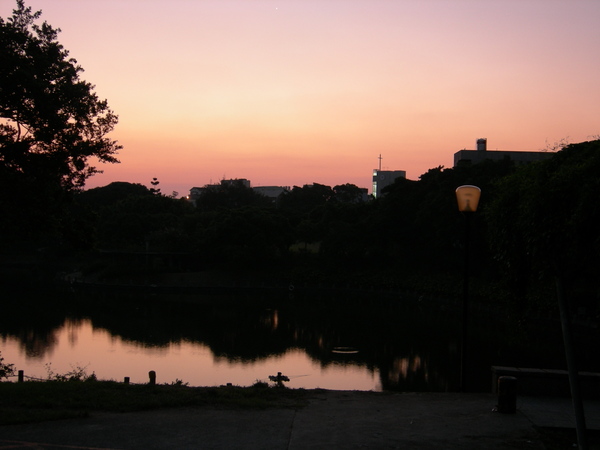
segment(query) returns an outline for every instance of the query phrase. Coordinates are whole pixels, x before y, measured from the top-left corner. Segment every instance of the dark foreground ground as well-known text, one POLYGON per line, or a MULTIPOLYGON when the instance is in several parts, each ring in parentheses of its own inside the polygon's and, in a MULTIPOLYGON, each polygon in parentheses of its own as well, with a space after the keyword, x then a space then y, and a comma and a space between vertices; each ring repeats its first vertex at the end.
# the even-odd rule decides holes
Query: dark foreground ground
MULTIPOLYGON (((247 409, 203 406, 122 413, 91 413, 90 417, 30 424, 0 426, 0 449, 238 449, 340 449, 344 448, 461 449, 572 449, 576 442, 572 407, 569 399, 536 397, 518 398, 516 414, 495 413, 496 397, 491 394, 429 393, 384 393, 310 390, 306 406, 247 409)), ((600 449, 600 401, 585 402, 590 449, 600 449)))

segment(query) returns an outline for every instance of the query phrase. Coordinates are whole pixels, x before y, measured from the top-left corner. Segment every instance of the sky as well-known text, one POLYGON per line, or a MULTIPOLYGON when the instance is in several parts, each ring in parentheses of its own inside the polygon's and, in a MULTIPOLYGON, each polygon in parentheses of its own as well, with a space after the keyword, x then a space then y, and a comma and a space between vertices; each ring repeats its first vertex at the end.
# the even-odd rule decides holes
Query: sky
MULTIPOLYGON (((299 186, 316 183, 332 186, 348 183, 370 189, 373 170, 381 164, 382 170, 405 170, 409 179, 415 179, 432 168, 453 166, 453 154, 460 149, 475 149, 477 138, 487 138, 488 150, 538 151, 562 141, 579 142, 600 136, 600 0, 44 0, 25 0, 25 5, 42 11, 42 19, 62 31, 57 38, 85 70, 80 77, 96 86, 95 91, 119 115, 119 123, 109 137, 122 144, 118 165, 98 165, 105 172, 88 179, 87 189, 122 180, 149 186, 155 176, 163 194, 188 195, 190 188, 233 178, 246 178, 255 186, 299 186)), ((17 3, 13 0, 0 0, 0 16, 7 18, 17 3)))

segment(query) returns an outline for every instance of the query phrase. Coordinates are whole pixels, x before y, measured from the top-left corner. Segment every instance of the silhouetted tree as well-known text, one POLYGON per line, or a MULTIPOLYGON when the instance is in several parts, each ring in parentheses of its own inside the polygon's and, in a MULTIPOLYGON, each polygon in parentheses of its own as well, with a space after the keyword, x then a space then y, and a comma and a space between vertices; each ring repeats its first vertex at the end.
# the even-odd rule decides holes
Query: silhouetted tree
POLYGON ((207 186, 201 195, 196 201, 197 208, 202 211, 210 211, 220 209, 230 209, 251 206, 263 207, 272 206, 269 198, 257 193, 251 188, 245 185, 243 180, 227 180, 218 185, 207 186))
POLYGON ((106 163, 117 163, 115 155, 121 147, 106 136, 119 121, 105 100, 99 100, 91 84, 80 79, 82 69, 57 40, 59 31, 45 22, 39 23, 41 11, 33 13, 30 7, 25 7, 23 0, 18 0, 10 18, 0 18, 0 182, 0 206, 4 216, 0 221, 0 235, 11 242, 16 238, 29 243, 55 241, 60 234, 68 239, 71 233, 64 208, 68 208, 66 194, 83 186, 86 179, 100 171, 90 164, 91 159, 106 163))
POLYGON ((149 248, 154 251, 180 251, 190 247, 190 237, 183 231, 183 224, 187 216, 193 212, 192 206, 185 200, 149 194, 151 195, 129 196, 110 206, 99 211, 98 229, 99 245, 103 248, 133 250, 141 250, 149 248))
POLYGON ((224 210, 217 212, 205 213, 201 219, 203 225, 197 228, 198 250, 205 257, 248 267, 260 263, 277 261, 280 257, 286 253, 291 242, 291 230, 287 220, 284 216, 273 208, 244 207, 224 210))
POLYGON ((413 271, 419 270, 425 273, 436 273, 459 270, 464 236, 463 218, 457 211, 455 189, 461 185, 472 184, 479 186, 482 190, 482 199, 478 213, 473 218, 473 224, 471 233, 473 260, 478 262, 473 269, 481 272, 490 268, 491 261, 486 238, 486 223, 482 216, 490 201, 494 198, 496 190, 495 183, 515 170, 514 165, 509 159, 502 161, 487 161, 474 165, 445 169, 441 166, 429 170, 420 176, 418 181, 399 178, 391 185, 384 189, 385 196, 377 200, 378 239, 382 248, 386 249, 389 257, 413 271))
POLYGON ((317 207, 326 204, 334 195, 334 191, 328 186, 314 183, 311 185, 306 185, 302 187, 294 186, 292 190, 284 192, 280 199, 280 207, 288 212, 296 214, 300 216, 309 213, 317 207))
POLYGON ((3 59, 0 68, 0 116, 4 119, 0 127, 0 162, 5 170, 33 178, 51 179, 67 190, 83 186, 86 179, 99 171, 88 163, 90 158, 95 158, 102 162, 116 163, 115 154, 121 147, 115 142, 106 137, 119 120, 105 101, 101 101, 93 91, 94 86, 80 79, 79 75, 83 70, 57 40, 59 29, 54 29, 47 22, 37 23, 42 11, 32 13, 31 7, 25 7, 23 0, 17 0, 17 7, 9 19, 0 18, 0 51, 3 59))
POLYGON ((579 289, 584 290, 593 286, 600 266, 600 233, 597 225, 600 220, 600 211, 597 198, 600 191, 600 140, 568 145, 548 160, 522 167, 511 176, 502 179, 498 186, 497 196, 487 209, 486 218, 490 228, 490 240, 496 257, 502 264, 516 293, 525 294, 530 287, 538 285, 539 280, 547 280, 559 276, 572 285, 576 282, 579 289))
POLYGON ((152 187, 150 188, 150 192, 155 195, 160 195, 161 191, 161 189, 157 187, 160 183, 159 181, 155 176, 150 183, 151 183, 152 187))
POLYGON ((355 203, 363 201, 363 189, 360 188, 353 184, 348 183, 334 186, 333 190, 334 194, 334 199, 339 202, 346 203, 355 203))
POLYGON ((86 205, 97 210, 101 208, 110 206, 129 197, 150 196, 151 192, 148 188, 139 183, 119 182, 113 182, 105 186, 98 187, 79 192, 75 197, 79 203, 86 205))

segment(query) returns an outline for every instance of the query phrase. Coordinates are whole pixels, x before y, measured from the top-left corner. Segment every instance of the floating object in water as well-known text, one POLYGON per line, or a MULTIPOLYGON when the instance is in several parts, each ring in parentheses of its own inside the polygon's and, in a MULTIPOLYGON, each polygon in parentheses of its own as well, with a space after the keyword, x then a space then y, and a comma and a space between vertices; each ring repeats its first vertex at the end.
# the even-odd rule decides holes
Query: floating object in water
POLYGON ((335 347, 332 349, 332 353, 343 354, 355 354, 359 352, 359 350, 353 347, 335 347))

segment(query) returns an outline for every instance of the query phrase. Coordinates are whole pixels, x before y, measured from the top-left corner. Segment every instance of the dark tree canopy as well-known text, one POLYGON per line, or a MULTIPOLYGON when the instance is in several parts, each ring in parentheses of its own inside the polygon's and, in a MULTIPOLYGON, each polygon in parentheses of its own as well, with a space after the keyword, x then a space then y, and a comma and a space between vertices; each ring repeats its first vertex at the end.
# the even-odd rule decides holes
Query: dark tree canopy
POLYGON ((89 163, 92 158, 104 163, 116 163, 115 153, 122 147, 105 136, 116 126, 118 119, 105 100, 100 100, 94 92, 94 86, 78 77, 83 70, 57 40, 59 29, 52 28, 47 22, 39 23, 41 11, 33 12, 30 7, 25 7, 23 0, 17 0, 17 6, 11 17, 0 19, 0 168, 2 175, 58 186, 67 191, 83 186, 87 178, 100 171, 89 163))
POLYGON ((76 199, 81 203, 97 208, 110 206, 129 197, 145 197, 153 195, 151 190, 144 186, 138 183, 120 182, 113 182, 105 186, 89 189, 81 192, 76 195, 76 199))
MULTIPOLYGON (((353 184, 348 183, 341 185, 337 185, 333 187, 334 197, 337 201, 344 203, 355 203, 363 201, 363 191, 364 190, 353 184)), ((364 196, 366 199, 366 194, 364 196)))
POLYGON ((498 187, 499 196, 490 204, 487 220, 490 224, 490 240, 498 260, 516 277, 564 276, 570 279, 592 280, 600 265, 600 235, 597 224, 600 220, 600 209, 598 205, 600 158, 600 140, 567 145, 551 159, 524 167, 511 176, 503 178, 498 187))
POLYGON ((301 187, 295 185, 291 191, 284 193, 281 199, 281 207, 286 210, 293 210, 300 214, 306 214, 316 207, 324 205, 334 196, 334 192, 331 187, 316 183, 315 183, 301 187))
POLYGON ((243 180, 224 181, 218 185, 207 186, 202 194, 196 202, 197 208, 203 211, 209 211, 219 209, 239 208, 249 206, 254 206, 258 207, 265 206, 271 206, 271 201, 266 197, 253 191, 253 189, 245 185, 243 180))

